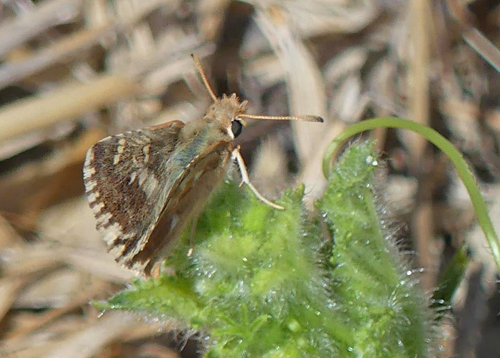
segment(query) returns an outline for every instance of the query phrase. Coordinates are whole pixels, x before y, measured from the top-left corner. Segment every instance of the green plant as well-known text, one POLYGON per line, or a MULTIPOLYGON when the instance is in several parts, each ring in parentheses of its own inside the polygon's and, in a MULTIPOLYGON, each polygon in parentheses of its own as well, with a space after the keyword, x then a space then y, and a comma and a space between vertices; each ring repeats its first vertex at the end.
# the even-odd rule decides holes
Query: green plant
POLYGON ((135 281, 133 287, 120 292, 105 303, 97 303, 100 308, 137 311, 174 320, 183 328, 199 331, 206 346, 205 357, 427 357, 434 348, 434 311, 429 308, 428 300, 419 290, 415 276, 400 257, 389 233, 381 224, 374 198, 374 172, 377 167, 377 157, 372 143, 363 143, 349 148, 328 175, 328 186, 322 199, 317 202, 315 215, 306 211, 302 204, 303 188, 286 192, 279 202, 287 209, 279 211, 265 205, 232 182, 226 182, 215 194, 199 220, 195 237, 195 250, 192 258, 185 255, 189 248, 187 233, 165 263, 176 271, 174 275, 164 274, 157 280, 135 281))

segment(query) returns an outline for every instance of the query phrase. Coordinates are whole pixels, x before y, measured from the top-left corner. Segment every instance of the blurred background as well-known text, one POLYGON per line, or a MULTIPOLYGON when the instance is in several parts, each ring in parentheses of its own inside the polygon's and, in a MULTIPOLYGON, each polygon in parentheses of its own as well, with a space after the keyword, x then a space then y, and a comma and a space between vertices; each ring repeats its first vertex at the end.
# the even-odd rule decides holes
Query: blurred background
MULTIPOLYGON (((321 115, 326 124, 251 121, 238 140, 255 185, 270 198, 287 188, 305 182, 308 205, 321 195, 325 180, 320 168, 323 152, 330 141, 348 125, 375 116, 398 116, 431 126, 450 139, 470 163, 488 203, 492 219, 500 232, 499 144, 500 124, 500 6, 496 0, 282 0, 235 1, 223 0, 1 0, 0 9, 0 357, 195 357, 199 348, 165 318, 160 319, 117 312, 100 313, 88 302, 105 298, 125 286, 134 275, 116 264, 95 230, 95 221, 83 195, 82 168, 87 149, 106 135, 173 120, 189 121, 203 116, 211 100, 197 75, 190 53, 199 56, 217 95, 234 92, 250 102, 248 113, 268 115, 321 115)), ((368 134, 376 140, 385 164, 378 178, 381 211, 393 224, 402 246, 421 271, 421 289, 432 294, 446 264, 465 239, 472 258, 447 318, 442 322, 442 357, 500 357, 498 313, 500 309, 496 271, 465 190, 449 160, 423 138, 405 131, 380 129, 368 134)))

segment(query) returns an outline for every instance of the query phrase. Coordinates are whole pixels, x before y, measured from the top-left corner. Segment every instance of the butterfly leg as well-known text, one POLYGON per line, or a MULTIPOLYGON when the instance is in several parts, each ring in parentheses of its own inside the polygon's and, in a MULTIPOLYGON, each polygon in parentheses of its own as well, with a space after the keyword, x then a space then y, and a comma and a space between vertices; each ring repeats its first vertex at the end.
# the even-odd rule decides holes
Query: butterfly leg
POLYGON ((284 210, 284 207, 278 205, 270 201, 257 191, 257 190, 251 183, 249 179, 248 172, 246 166, 240 153, 240 147, 238 146, 233 150, 232 155, 233 159, 236 159, 241 175, 242 179, 242 183, 247 185, 257 198, 266 204, 272 207, 280 210, 284 210))

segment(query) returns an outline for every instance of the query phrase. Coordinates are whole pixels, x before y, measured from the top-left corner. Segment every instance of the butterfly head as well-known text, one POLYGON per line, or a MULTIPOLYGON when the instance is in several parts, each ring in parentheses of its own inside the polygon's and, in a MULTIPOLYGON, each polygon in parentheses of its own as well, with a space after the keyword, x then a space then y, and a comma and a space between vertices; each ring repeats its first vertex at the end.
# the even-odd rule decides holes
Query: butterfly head
POLYGON ((246 112, 247 102, 246 100, 241 102, 235 93, 228 97, 225 93, 222 97, 217 99, 212 105, 208 111, 206 117, 213 118, 220 123, 221 127, 227 128, 227 132, 230 137, 234 139, 241 133, 243 126, 242 120, 238 116, 246 112))
POLYGON ((244 118, 255 119, 278 120, 298 120, 316 122, 323 122, 322 117, 309 115, 301 116, 269 116, 251 115, 245 114, 246 111, 247 101, 240 102, 239 98, 234 93, 230 96, 224 95, 220 98, 216 96, 208 81, 206 74, 204 72, 198 57, 192 55, 196 68, 210 96, 214 102, 206 114, 205 118, 208 122, 217 123, 221 130, 232 139, 236 138, 242 131, 244 118))

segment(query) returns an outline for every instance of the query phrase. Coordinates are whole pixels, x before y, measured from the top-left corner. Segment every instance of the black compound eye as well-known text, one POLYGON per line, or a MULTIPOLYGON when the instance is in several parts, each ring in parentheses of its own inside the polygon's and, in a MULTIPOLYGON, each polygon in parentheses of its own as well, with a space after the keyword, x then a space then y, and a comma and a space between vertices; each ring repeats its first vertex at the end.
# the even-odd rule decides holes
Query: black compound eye
POLYGON ((235 138, 237 137, 241 134, 243 127, 242 123, 238 120, 233 120, 231 126, 231 130, 235 138))

